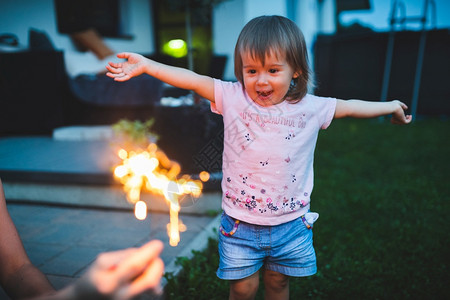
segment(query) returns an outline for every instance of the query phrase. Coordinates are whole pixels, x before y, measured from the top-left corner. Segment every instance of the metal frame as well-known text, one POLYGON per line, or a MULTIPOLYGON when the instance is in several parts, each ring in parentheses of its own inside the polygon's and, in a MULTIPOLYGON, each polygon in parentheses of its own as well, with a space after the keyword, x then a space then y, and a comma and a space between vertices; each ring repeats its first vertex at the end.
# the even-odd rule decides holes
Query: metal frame
POLYGON ((385 64, 380 101, 386 101, 388 92, 392 63, 396 29, 397 24, 402 25, 404 31, 407 23, 411 23, 418 22, 422 24, 418 52, 416 63, 416 67, 413 90, 411 105, 411 114, 414 119, 416 116, 418 103, 418 99, 421 81, 421 75, 425 50, 427 31, 426 26, 428 22, 428 11, 430 4, 432 7, 432 29, 436 27, 436 5, 434 0, 424 0, 423 13, 421 16, 406 16, 406 7, 403 1, 394 0, 391 8, 390 25, 390 29, 387 46, 385 64), (399 16, 397 16, 397 11, 401 12, 399 16))

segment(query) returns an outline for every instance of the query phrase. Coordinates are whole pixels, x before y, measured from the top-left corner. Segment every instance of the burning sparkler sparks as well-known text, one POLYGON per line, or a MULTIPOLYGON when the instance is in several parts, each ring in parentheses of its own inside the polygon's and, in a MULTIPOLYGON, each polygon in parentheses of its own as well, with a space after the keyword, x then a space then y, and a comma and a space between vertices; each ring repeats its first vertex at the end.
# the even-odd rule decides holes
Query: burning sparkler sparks
POLYGON ((184 175, 178 179, 181 169, 179 164, 169 159, 154 143, 150 143, 146 150, 128 151, 121 149, 118 151, 118 155, 122 160, 122 164, 118 166, 114 169, 114 174, 121 182, 129 202, 135 205, 135 215, 137 219, 142 220, 146 219, 147 209, 147 204, 139 198, 144 189, 164 197, 170 208, 170 222, 167 227, 169 237, 171 246, 176 246, 180 239, 179 231, 186 231, 186 227, 178 218, 178 214, 180 210, 179 200, 182 195, 191 195, 195 197, 200 197, 203 186, 202 181, 206 181, 209 179, 209 175, 206 171, 200 174, 201 181, 191 179, 190 176, 184 175))

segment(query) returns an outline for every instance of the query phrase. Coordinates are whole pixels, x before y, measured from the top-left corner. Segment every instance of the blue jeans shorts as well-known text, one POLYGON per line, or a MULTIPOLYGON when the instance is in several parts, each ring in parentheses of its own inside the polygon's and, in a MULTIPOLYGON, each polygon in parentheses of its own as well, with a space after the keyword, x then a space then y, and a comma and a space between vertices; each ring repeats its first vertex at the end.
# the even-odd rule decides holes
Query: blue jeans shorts
POLYGON ((219 252, 220 258, 219 267, 216 274, 219 278, 227 280, 235 280, 245 278, 255 273, 264 265, 265 269, 275 271, 289 276, 298 277, 314 275, 317 271, 315 251, 313 245, 313 236, 312 229, 307 227, 301 217, 292 221, 282 224, 274 226, 267 226, 255 225, 239 221, 223 213, 221 219, 221 230, 219 230, 219 252))

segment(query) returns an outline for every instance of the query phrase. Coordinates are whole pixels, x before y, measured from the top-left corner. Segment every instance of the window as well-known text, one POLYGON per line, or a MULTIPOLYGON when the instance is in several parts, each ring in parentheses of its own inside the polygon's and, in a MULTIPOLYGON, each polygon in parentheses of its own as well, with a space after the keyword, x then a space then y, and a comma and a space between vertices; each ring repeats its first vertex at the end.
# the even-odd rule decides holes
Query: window
POLYGON ((79 0, 75 1, 65 0, 54 0, 57 19, 58 32, 68 34, 93 28, 99 32, 101 36, 108 37, 124 37, 124 35, 121 31, 121 23, 120 0, 79 0))
MULTIPOLYGON (((159 59, 166 63, 187 68, 188 66, 188 58, 187 54, 182 56, 172 53, 173 47, 183 47, 183 40, 189 48, 187 37, 186 22, 187 13, 185 9, 176 6, 173 1, 153 1, 155 37, 155 43, 159 59)), ((210 8, 202 8, 194 6, 190 8, 191 14, 192 43, 193 65, 194 70, 199 73, 204 74, 208 73, 212 53, 211 12, 210 8)))

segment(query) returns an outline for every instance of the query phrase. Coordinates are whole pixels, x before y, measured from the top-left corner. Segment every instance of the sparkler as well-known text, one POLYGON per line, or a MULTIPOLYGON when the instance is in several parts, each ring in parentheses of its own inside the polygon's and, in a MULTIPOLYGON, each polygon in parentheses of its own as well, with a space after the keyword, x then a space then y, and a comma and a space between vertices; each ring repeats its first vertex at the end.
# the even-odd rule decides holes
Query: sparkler
POLYGON ((178 214, 180 210, 179 200, 182 195, 191 195, 194 197, 200 197, 203 186, 202 181, 208 181, 209 175, 206 171, 200 174, 201 181, 192 179, 187 174, 177 178, 181 170, 180 165, 167 157, 163 151, 159 150, 156 144, 150 143, 146 149, 134 151, 119 150, 118 155, 122 160, 122 164, 118 166, 114 169, 114 174, 121 182, 129 202, 135 205, 135 215, 137 219, 142 220, 146 219, 147 210, 147 206, 145 202, 140 199, 141 191, 145 189, 153 193, 164 196, 164 197, 170 208, 170 222, 167 226, 171 246, 176 246, 180 240, 179 231, 186 231, 186 227, 178 218, 178 214))

